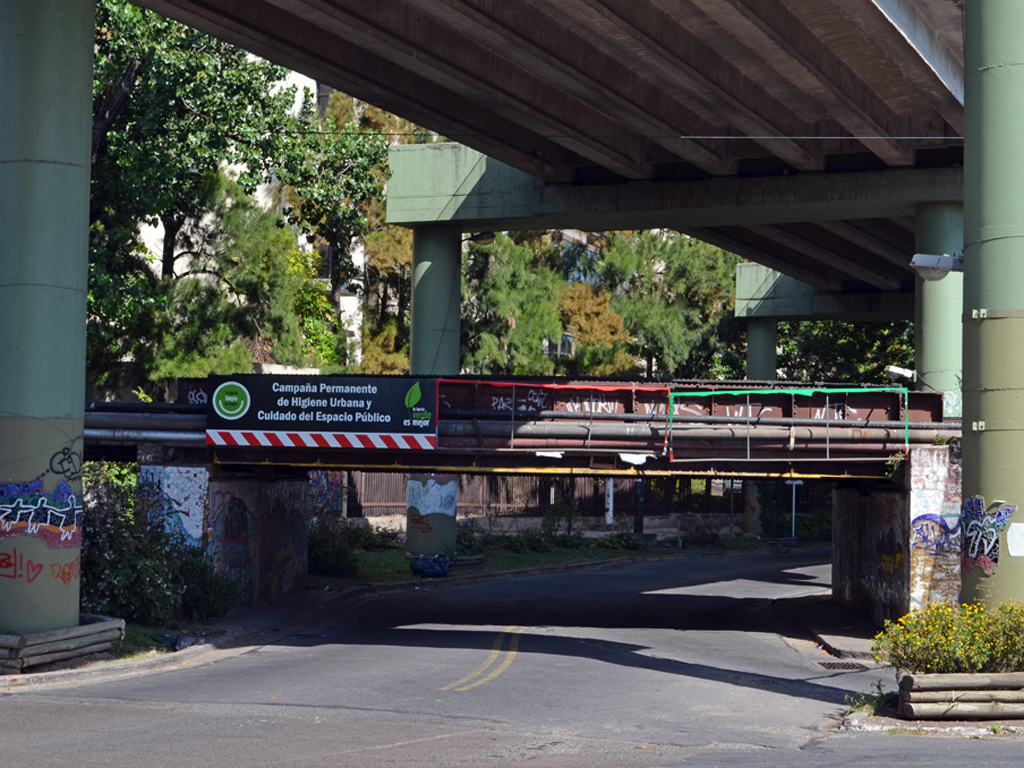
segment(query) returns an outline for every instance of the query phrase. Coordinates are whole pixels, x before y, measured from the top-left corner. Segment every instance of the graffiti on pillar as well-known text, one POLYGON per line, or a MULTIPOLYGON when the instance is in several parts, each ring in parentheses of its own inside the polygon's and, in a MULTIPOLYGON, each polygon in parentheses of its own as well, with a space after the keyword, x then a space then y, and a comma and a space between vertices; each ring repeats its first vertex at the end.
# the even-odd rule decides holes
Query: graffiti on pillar
POLYGON ((200 546, 205 528, 204 521, 210 473, 206 467, 186 467, 145 465, 140 468, 139 480, 141 485, 156 495, 156 507, 166 514, 168 530, 180 532, 191 546, 200 546))
POLYGON ((48 494, 43 491, 42 480, 23 483, 0 484, 0 539, 17 535, 29 535, 42 540, 50 548, 80 548, 83 509, 81 496, 73 492, 65 482, 60 482, 53 493, 48 494))
POLYGON ((905 521, 905 507, 899 494, 883 494, 881 500, 881 507, 877 513, 879 522, 874 547, 876 560, 873 590, 878 597, 880 606, 897 606, 902 605, 908 577, 908 561, 904 543, 908 541, 908 534, 905 521))
POLYGON ((295 587, 306 568, 306 552, 308 548, 308 537, 299 507, 304 505, 305 500, 279 490, 274 500, 271 514, 260 514, 258 537, 258 585, 257 598, 261 601, 269 600, 295 587))
POLYGON ((348 492, 346 471, 315 470, 310 472, 310 484, 311 498, 313 509, 331 511, 339 514, 343 513, 345 497, 348 492))
POLYGON ((213 557, 217 571, 243 582, 246 601, 268 600, 283 592, 303 586, 307 561, 308 541, 307 512, 309 500, 309 489, 306 483, 285 482, 257 487, 253 484, 241 483, 237 493, 222 486, 210 493, 210 539, 208 551, 213 557))
POLYGON ((80 579, 80 556, 67 563, 36 562, 15 547, 9 552, 0 553, 0 578, 21 581, 31 584, 52 579, 59 581, 66 586, 80 579))
POLYGON ((933 514, 923 514, 915 518, 911 524, 911 547, 930 555, 937 556, 952 554, 959 554, 961 550, 961 528, 960 521, 956 520, 953 524, 942 516, 933 514))
POLYGON ((245 501, 229 491, 218 491, 212 494, 210 513, 212 534, 208 549, 216 564, 217 571, 237 579, 243 582, 247 599, 251 600, 255 593, 254 573, 251 563, 251 543, 256 536, 254 515, 250 511, 245 501))
POLYGON ((962 507, 962 523, 964 535, 963 566, 965 574, 977 567, 981 567, 986 575, 992 575, 999 558, 999 533, 1008 525, 1009 519, 1018 507, 1014 504, 1000 503, 994 513, 987 513, 984 498, 980 496, 974 496, 965 500, 962 507))
POLYGON ((946 390, 943 394, 943 416, 949 418, 960 417, 962 414, 962 392, 958 389, 954 390, 946 390))
POLYGON ((82 457, 80 452, 73 450, 69 445, 51 455, 49 466, 49 472, 60 477, 66 482, 73 482, 82 479, 82 457))

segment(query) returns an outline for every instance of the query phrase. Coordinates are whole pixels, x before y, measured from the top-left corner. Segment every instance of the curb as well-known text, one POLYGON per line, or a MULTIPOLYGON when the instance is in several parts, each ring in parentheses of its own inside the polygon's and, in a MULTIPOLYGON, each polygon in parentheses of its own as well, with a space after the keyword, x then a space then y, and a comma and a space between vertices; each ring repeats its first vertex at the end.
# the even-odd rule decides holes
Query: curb
POLYGON ((323 610, 326 604, 370 591, 363 586, 324 595, 312 606, 300 614, 293 616, 278 616, 231 631, 202 643, 184 649, 149 658, 97 664, 93 667, 0 676, 0 693, 27 688, 93 680, 110 679, 172 669, 192 664, 206 656, 238 646, 255 636, 266 634, 292 624, 298 624, 309 620, 313 614, 323 610))

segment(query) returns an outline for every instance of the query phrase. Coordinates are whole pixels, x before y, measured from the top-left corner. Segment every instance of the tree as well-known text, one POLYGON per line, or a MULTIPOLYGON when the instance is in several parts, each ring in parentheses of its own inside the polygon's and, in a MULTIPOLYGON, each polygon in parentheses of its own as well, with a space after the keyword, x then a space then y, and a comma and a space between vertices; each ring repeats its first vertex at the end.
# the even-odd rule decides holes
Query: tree
POLYGON ((309 362, 310 350, 306 348, 295 307, 303 280, 301 252, 297 247, 293 233, 281 226, 278 215, 261 207, 232 182, 223 183, 200 238, 202 246, 191 253, 186 268, 169 283, 153 378, 164 379, 251 370, 252 362, 272 362, 302 366, 309 362))
MULTIPOLYGON (((310 94, 305 92, 295 113, 295 89, 284 87, 285 71, 225 43, 120 0, 102 0, 98 3, 95 71, 88 346, 90 378, 95 387, 117 387, 125 376, 135 382, 168 373, 166 366, 157 367, 156 338, 173 339, 173 330, 180 330, 185 297, 191 293, 187 313, 208 338, 227 332, 215 326, 226 318, 213 309, 216 303, 200 296, 210 288, 201 284, 175 288, 178 277, 192 274, 194 262, 209 258, 210 237, 218 230, 218 191, 227 168, 240 191, 233 199, 253 194, 260 183, 285 180, 289 193, 279 196, 283 214, 309 238, 332 245, 338 253, 331 272, 335 289, 354 273, 348 247, 363 231, 368 199, 383 196, 385 140, 354 125, 322 124, 310 94), (140 224, 159 225, 158 276, 141 241, 140 224)), ((294 360, 294 344, 276 338, 270 355, 294 360)), ((322 307, 306 286, 304 306, 315 316, 322 307)), ((238 241, 245 242, 237 223, 229 227, 238 241)))
POLYGON ((884 323, 873 322, 851 323, 839 321, 805 321, 801 322, 779 322, 777 335, 780 352, 778 359, 779 378, 787 380, 810 382, 890 383, 884 371, 886 365, 898 365, 913 369, 913 324, 908 321, 884 323))
POLYGON ((362 288, 364 313, 362 332, 363 351, 361 368, 365 373, 408 373, 409 317, 411 294, 412 235, 409 229, 381 226, 366 236, 364 248, 365 259, 362 288))
POLYGON ((562 330, 558 307, 560 277, 554 270, 539 263, 535 250, 525 243, 517 244, 505 235, 499 235, 492 245, 471 244, 464 265, 462 315, 462 368, 479 374, 550 375, 554 372, 554 361, 545 348, 548 340, 561 338, 562 330))
POLYGON ((734 298, 734 276, 739 257, 684 235, 658 231, 610 235, 606 250, 595 266, 600 285, 613 294, 612 308, 623 317, 625 330, 632 337, 631 350, 636 357, 645 361, 647 375, 669 378, 717 376, 728 372, 732 365, 726 342, 719 334, 724 322, 730 317, 734 298))
POLYGON ((603 377, 634 377, 639 372, 635 357, 631 355, 628 348, 632 339, 625 330, 623 317, 611 308, 611 294, 585 282, 565 283, 560 291, 559 306, 560 320, 570 343, 569 357, 559 359, 560 374, 603 377))

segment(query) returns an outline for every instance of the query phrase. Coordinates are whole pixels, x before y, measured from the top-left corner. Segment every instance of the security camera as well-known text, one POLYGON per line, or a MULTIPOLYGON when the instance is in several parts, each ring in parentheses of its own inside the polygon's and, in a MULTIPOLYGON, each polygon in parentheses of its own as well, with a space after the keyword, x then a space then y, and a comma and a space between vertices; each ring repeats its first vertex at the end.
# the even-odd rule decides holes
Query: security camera
POLYGON ((910 265, 924 280, 933 281, 943 279, 950 271, 963 271, 963 254, 945 255, 914 253, 910 265))

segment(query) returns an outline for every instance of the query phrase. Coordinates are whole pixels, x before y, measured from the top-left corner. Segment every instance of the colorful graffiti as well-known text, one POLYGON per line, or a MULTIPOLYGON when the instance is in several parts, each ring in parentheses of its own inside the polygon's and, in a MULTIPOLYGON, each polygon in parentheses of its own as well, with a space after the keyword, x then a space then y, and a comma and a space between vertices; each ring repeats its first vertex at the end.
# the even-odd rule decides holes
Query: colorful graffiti
POLYGON ((37 562, 27 557, 15 547, 11 552, 0 553, 0 578, 15 580, 22 580, 29 584, 36 582, 40 577, 47 573, 55 580, 60 581, 66 586, 80 578, 80 557, 75 557, 70 563, 53 563, 37 562))
POLYGON ((224 481, 212 484, 210 499, 210 538, 207 551, 213 556, 218 571, 240 580, 245 588, 245 597, 248 602, 269 600, 277 595, 302 586, 305 575, 308 540, 306 516, 309 488, 305 482, 255 483, 224 481))
POLYGON ((209 470, 205 467, 186 467, 145 465, 140 468, 140 484, 152 488, 164 500, 168 519, 168 527, 172 530, 179 531, 192 546, 201 545, 205 528, 204 521, 209 480, 209 470))
POLYGON ((992 575, 999 558, 999 533, 1008 525, 1009 519, 1018 507, 1014 504, 1001 503, 993 514, 987 514, 984 498, 980 496, 974 496, 963 501, 962 515, 965 543, 963 554, 963 566, 965 574, 977 567, 981 567, 986 575, 992 575))
POLYGON ((49 548, 80 548, 83 510, 81 496, 74 493, 63 480, 51 494, 44 493, 41 480, 24 483, 0 484, 0 538, 18 535, 31 535, 44 541, 49 548))
POLYGON ((312 505, 314 510, 327 510, 342 514, 345 510, 345 502, 349 489, 347 482, 347 472, 343 471, 314 470, 310 472, 310 488, 312 505))
POLYGON ((245 502, 230 491, 216 491, 211 496, 211 520, 212 536, 208 546, 208 551, 214 558, 218 572, 237 578, 243 582, 247 598, 251 600, 255 594, 255 586, 250 559, 250 539, 254 538, 255 532, 250 533, 250 529, 256 527, 254 517, 245 502))
POLYGON ((956 519, 950 527, 950 521, 943 516, 932 514, 924 514, 915 518, 911 524, 911 548, 933 556, 959 555, 961 550, 961 529, 960 520, 956 519))

